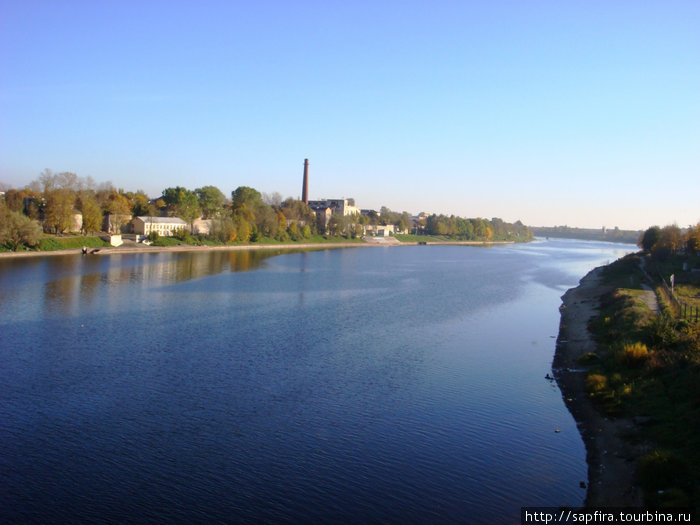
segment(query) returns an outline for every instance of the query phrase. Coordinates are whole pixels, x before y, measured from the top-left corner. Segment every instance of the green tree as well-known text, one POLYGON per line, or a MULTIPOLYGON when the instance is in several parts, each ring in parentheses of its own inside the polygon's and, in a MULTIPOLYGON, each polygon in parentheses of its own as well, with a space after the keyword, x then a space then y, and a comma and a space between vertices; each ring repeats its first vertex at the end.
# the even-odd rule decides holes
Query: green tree
POLYGON ((467 219, 462 218, 458 217, 456 221, 456 229, 459 236, 465 240, 472 240, 474 237, 474 229, 472 223, 467 219))
POLYGON ((253 188, 245 186, 240 186, 232 192, 232 200, 235 205, 245 204, 248 208, 254 212, 256 208, 264 204, 260 192, 259 192, 253 188))
POLYGON ((645 231, 640 237, 637 244, 641 249, 647 252, 650 252, 655 244, 659 241, 661 229, 657 226, 652 226, 645 231))
POLYGON ((287 198, 282 204, 280 208, 287 219, 295 221, 300 224, 309 225, 312 229, 316 222, 316 216, 312 209, 302 201, 290 198, 287 198))
POLYGON ((191 230, 192 224, 200 215, 201 211, 199 203, 199 199, 196 193, 183 187, 178 186, 173 188, 166 188, 163 192, 162 198, 166 205, 169 215, 180 217, 190 225, 191 230))
POLYGON ((199 205, 205 218, 213 218, 217 216, 222 212, 226 199, 225 195, 215 186, 208 185, 194 190, 198 197, 199 205))
POLYGON ((302 237, 301 233, 298 228, 298 226, 296 222, 291 222, 287 229, 287 232, 289 236, 292 240, 297 241, 301 239, 302 237))
POLYGON ((426 223, 426 230, 428 234, 433 235, 444 235, 448 234, 448 223, 447 219, 444 215, 440 215, 432 214, 427 218, 426 223))
POLYGON ((238 216, 234 216, 233 221, 236 231, 236 235, 233 240, 236 240, 240 242, 248 242, 251 238, 254 232, 253 226, 251 222, 247 220, 241 215, 236 215, 238 216))
POLYGON ((492 231, 484 220, 480 218, 470 219, 472 224, 475 236, 480 239, 489 239, 492 235, 492 231))
POLYGON ((410 216, 407 211, 403 211, 400 218, 396 221, 395 225, 399 231, 407 231, 411 224, 411 220, 410 216))
MULTIPOLYGON (((260 235, 271 238, 275 238, 277 236, 279 225, 278 214, 269 206, 262 203, 261 204, 256 211, 255 216, 255 220, 256 228, 260 235)), ((285 231, 284 227, 281 231, 285 231)))
POLYGON ((154 206, 150 202, 148 196, 142 190, 138 190, 131 198, 131 209, 133 216, 154 216, 154 206))
POLYGON ((13 211, 3 206, 0 210, 0 243, 4 244, 9 248, 14 251, 21 245, 34 246, 38 243, 42 236, 42 231, 40 226, 36 221, 31 219, 20 212, 13 211))

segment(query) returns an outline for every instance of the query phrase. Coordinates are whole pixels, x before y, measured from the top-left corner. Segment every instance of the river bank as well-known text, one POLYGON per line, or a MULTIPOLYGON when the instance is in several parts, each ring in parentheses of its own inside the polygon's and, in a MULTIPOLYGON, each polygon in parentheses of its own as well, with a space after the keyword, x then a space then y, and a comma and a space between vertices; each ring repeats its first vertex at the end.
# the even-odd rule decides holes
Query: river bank
MULTIPOLYGON (((151 246, 143 244, 131 243, 116 247, 88 248, 89 255, 100 255, 138 253, 176 252, 221 251, 234 251, 320 249, 357 247, 396 246, 415 246, 421 244, 417 242, 400 242, 392 238, 388 239, 382 238, 376 239, 372 237, 370 241, 360 242, 297 243, 291 244, 260 244, 211 246, 206 245, 151 246)), ((0 252, 0 258, 36 257, 45 256, 78 255, 83 251, 79 248, 49 251, 38 251, 0 252)), ((428 242, 427 245, 459 245, 482 246, 505 244, 512 244, 514 241, 462 241, 446 242, 428 242)))
POLYGON ((595 351, 597 345, 588 329, 588 323, 596 314, 601 296, 612 289, 601 282, 602 267, 598 267, 587 274, 580 282, 579 286, 568 290, 562 298, 560 329, 552 368, 567 407, 575 419, 586 448, 588 475, 586 505, 591 507, 608 506, 642 506, 642 493, 635 483, 635 472, 636 460, 644 453, 640 448, 623 439, 623 435, 629 435, 635 431, 635 422, 630 418, 609 419, 600 413, 586 394, 584 386, 586 371, 579 363, 579 358, 586 353, 595 351))

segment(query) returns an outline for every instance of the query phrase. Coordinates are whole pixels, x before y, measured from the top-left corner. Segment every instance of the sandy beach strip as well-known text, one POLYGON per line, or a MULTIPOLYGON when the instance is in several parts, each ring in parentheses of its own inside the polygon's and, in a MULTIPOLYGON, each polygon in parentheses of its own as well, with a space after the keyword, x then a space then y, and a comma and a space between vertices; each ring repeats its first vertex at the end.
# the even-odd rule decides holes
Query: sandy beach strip
POLYGON ((597 313, 601 296, 612 289, 601 282, 602 266, 593 270, 582 279, 578 287, 568 290, 562 298, 560 329, 552 368, 567 407, 575 419, 585 445, 588 468, 588 489, 585 504, 590 507, 642 506, 642 492, 635 484, 636 461, 642 452, 621 437, 636 430, 633 421, 629 418, 610 419, 601 414, 586 394, 584 384, 587 370, 577 362, 580 356, 596 350, 597 345, 588 328, 588 323, 597 313))
MULTIPOLYGON (((110 247, 88 248, 89 255, 100 255, 142 253, 175 252, 231 251, 274 250, 299 250, 345 248, 354 247, 407 246, 417 246, 419 242, 406 242, 378 240, 373 239, 365 242, 313 243, 281 244, 259 244, 214 246, 204 245, 153 246, 132 243, 117 247, 110 247)), ((81 248, 48 251, 38 251, 0 252, 0 258, 40 257, 45 256, 79 255, 83 252, 81 248)), ((443 242, 429 242, 428 245, 455 245, 484 246, 502 244, 512 244, 513 241, 447 241, 443 242)))

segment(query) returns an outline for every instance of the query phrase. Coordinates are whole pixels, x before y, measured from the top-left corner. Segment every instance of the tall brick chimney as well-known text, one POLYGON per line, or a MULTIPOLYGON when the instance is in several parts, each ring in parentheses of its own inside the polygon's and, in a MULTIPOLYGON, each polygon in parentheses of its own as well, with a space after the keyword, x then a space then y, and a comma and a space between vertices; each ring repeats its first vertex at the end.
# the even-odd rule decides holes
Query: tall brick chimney
POLYGON ((308 205, 309 200, 308 195, 308 169, 309 163, 308 159, 304 159, 304 172, 303 176, 302 199, 303 202, 308 205))

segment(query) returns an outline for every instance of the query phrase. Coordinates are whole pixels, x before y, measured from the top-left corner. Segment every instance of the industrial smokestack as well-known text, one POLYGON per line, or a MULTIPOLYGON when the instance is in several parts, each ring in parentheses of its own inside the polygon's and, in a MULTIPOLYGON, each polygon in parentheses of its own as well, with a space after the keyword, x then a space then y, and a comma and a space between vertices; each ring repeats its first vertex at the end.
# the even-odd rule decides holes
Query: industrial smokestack
POLYGON ((309 163, 308 159, 304 159, 304 172, 303 176, 302 199, 303 202, 308 205, 309 200, 308 195, 308 169, 309 163))

